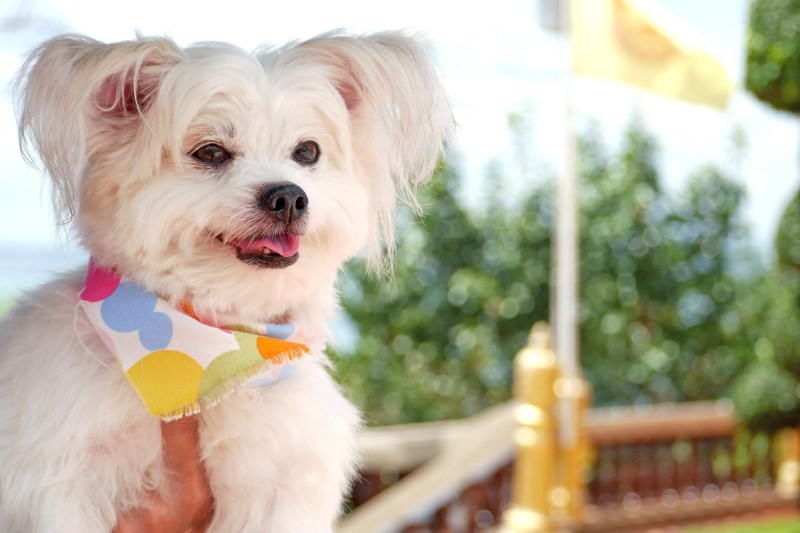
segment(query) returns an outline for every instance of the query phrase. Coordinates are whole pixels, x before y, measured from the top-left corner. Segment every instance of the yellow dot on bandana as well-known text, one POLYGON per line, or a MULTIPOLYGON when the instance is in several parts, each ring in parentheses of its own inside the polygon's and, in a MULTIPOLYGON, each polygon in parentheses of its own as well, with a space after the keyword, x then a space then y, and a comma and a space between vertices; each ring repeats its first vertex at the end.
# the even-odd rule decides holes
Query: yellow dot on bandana
POLYGON ((175 350, 159 350, 149 354, 137 362, 127 372, 128 378, 138 392, 150 413, 156 416, 162 416, 174 414, 175 410, 197 401, 198 391, 204 370, 197 362, 186 354, 175 350))

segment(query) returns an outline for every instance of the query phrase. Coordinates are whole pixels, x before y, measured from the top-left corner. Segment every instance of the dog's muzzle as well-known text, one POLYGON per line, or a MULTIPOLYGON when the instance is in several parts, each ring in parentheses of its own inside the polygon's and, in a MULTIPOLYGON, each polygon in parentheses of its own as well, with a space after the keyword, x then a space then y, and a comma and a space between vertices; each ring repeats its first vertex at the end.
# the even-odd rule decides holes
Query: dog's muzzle
POLYGON ((269 229, 260 233, 241 237, 219 235, 219 240, 235 248, 237 257, 240 261, 261 268, 285 268, 297 262, 299 257, 300 238, 305 231, 309 200, 304 190, 295 184, 284 182, 271 185, 267 188, 258 192, 256 196, 257 207, 264 217, 264 226, 269 229))

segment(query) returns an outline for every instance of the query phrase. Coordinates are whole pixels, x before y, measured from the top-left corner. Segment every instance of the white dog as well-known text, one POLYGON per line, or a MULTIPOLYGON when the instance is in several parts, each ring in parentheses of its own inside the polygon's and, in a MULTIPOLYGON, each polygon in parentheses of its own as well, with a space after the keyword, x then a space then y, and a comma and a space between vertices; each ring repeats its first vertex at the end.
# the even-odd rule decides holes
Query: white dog
MULTIPOLYGON (((249 382, 200 414, 201 449, 216 504, 210 531, 224 533, 250 532, 309 533, 330 531, 355 468, 354 437, 360 418, 329 376, 322 348, 329 339, 328 321, 336 311, 335 275, 344 260, 364 250, 373 269, 382 270, 391 262, 394 206, 398 197, 414 203, 414 186, 428 178, 452 128, 452 115, 441 85, 420 45, 395 32, 356 37, 334 32, 305 42, 247 53, 227 44, 206 43, 182 49, 166 38, 144 38, 108 45, 77 35, 49 40, 31 54, 17 80, 21 143, 34 149, 52 180, 54 205, 64 221, 74 219, 74 229, 95 263, 175 307, 189 303, 200 320, 212 324, 293 323, 297 332, 292 339, 310 346, 311 353, 294 361, 294 373, 273 383, 249 382)), ((118 515, 139 505, 144 492, 166 490, 158 418, 150 415, 105 341, 78 304, 86 273, 78 271, 29 294, 0 327, 0 532, 110 532, 118 515)))

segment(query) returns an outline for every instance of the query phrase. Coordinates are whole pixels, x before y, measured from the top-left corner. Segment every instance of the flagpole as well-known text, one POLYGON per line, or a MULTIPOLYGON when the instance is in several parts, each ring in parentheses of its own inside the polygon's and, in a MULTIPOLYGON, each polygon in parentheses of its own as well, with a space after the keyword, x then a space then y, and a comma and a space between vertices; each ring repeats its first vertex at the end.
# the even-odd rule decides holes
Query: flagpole
POLYGON ((569 69, 565 80, 564 105, 564 163, 557 189, 554 266, 552 276, 555 280, 551 285, 554 305, 555 349, 561 375, 556 384, 559 447, 556 474, 556 489, 552 497, 556 514, 567 521, 580 522, 585 496, 585 468, 586 452, 585 411, 589 404, 589 389, 582 377, 579 355, 579 267, 580 263, 579 242, 579 192, 577 160, 577 142, 574 123, 572 47, 574 43, 573 34, 575 25, 572 19, 577 13, 574 7, 580 0, 571 0, 564 26, 570 52, 569 69))
MULTIPOLYGON (((565 145, 563 170, 557 185, 555 237, 555 249, 551 285, 552 316, 554 316, 555 348, 562 376, 570 380, 580 378, 580 366, 578 360, 578 336, 579 300, 578 296, 579 276, 579 237, 577 159, 576 139, 573 122, 573 95, 571 63, 565 82, 564 125, 564 139, 565 145)), ((562 440, 569 444, 575 438, 570 435, 571 420, 562 420, 562 440)), ((571 24, 568 19, 565 25, 565 33, 571 44, 572 36, 571 24)), ((561 413, 569 419, 572 409, 564 409, 561 413)))
MULTIPOLYGON (((518 426, 514 437, 517 449, 511 505, 504 513, 502 533, 552 533, 566 525, 570 528, 581 521, 585 496, 587 451, 584 414, 588 406, 588 386, 582 381, 578 356, 578 302, 579 258, 577 151, 573 124, 571 65, 565 80, 564 105, 564 138, 565 146, 563 171, 557 180, 556 211, 552 253, 550 315, 555 331, 556 354, 550 349, 548 339, 535 327, 528 346, 515 359, 515 395, 519 402, 515 415, 518 426)), ((573 4, 578 1, 542 0, 544 27, 563 32, 572 47, 572 35, 568 12, 563 14, 559 8, 573 4)))
POLYGON ((572 83, 570 75, 566 82, 565 101, 565 151, 564 170, 558 186, 557 199, 556 232, 555 291, 555 325, 556 335, 555 344, 562 373, 565 377, 574 378, 579 374, 578 353, 578 320, 579 302, 578 297, 579 275, 579 246, 578 197, 576 154, 576 139, 573 122, 572 83))

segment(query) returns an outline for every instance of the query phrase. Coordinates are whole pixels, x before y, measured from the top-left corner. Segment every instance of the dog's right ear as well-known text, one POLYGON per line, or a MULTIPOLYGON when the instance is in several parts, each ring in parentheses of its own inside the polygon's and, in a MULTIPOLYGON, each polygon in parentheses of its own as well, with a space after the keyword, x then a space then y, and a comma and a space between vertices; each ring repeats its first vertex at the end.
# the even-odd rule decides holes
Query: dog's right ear
POLYGON ((67 223, 73 218, 78 206, 80 182, 95 143, 110 140, 112 136, 131 135, 156 95, 163 75, 182 58, 182 53, 172 40, 164 38, 139 38, 134 41, 106 44, 79 35, 66 35, 47 41, 32 52, 17 74, 14 85, 20 148, 27 162, 35 166, 36 153, 53 183, 52 196, 58 223, 67 223))
POLYGON ((321 66, 329 83, 334 87, 348 113, 356 153, 364 176, 368 176, 374 220, 369 225, 371 233, 367 247, 367 262, 372 271, 382 273, 390 270, 394 251, 394 214, 397 197, 406 200, 413 208, 420 209, 415 194, 419 184, 429 179, 455 125, 450 104, 430 56, 417 39, 401 32, 391 32, 354 36, 335 31, 283 49, 279 54, 290 64, 301 67, 321 66))

